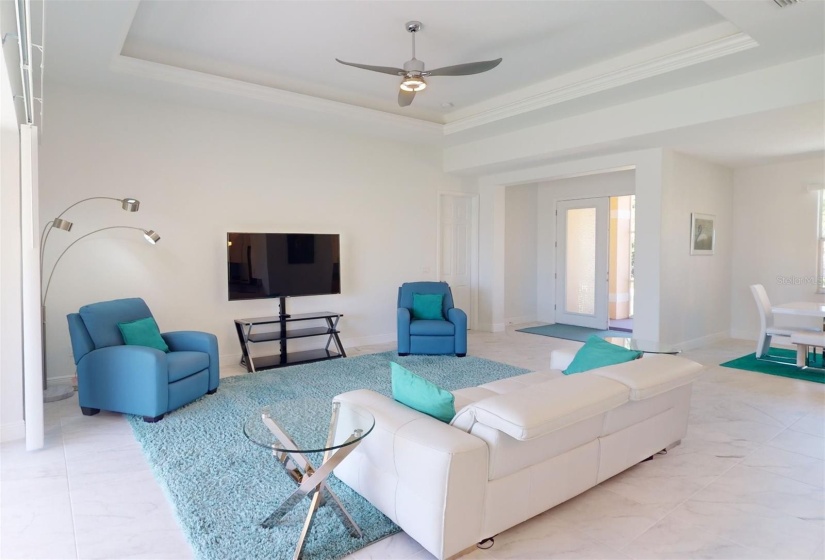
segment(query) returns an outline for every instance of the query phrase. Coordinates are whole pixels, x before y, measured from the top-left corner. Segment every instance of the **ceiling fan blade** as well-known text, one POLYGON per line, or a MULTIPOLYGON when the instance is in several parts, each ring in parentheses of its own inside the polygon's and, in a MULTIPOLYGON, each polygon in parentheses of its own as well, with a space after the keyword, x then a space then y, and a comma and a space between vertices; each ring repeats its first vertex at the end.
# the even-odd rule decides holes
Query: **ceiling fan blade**
POLYGON ((457 76, 477 74, 491 70, 501 63, 502 58, 493 60, 462 64, 439 68, 421 73, 425 76, 457 76))
POLYGON ((412 102, 415 97, 416 92, 403 90, 399 89, 398 102, 399 106, 404 107, 409 106, 412 102))
POLYGON ((387 74, 396 75, 405 75, 406 73, 403 69, 390 67, 378 66, 367 65, 348 62, 343 61, 336 58, 335 60, 341 64, 363 69, 387 74))

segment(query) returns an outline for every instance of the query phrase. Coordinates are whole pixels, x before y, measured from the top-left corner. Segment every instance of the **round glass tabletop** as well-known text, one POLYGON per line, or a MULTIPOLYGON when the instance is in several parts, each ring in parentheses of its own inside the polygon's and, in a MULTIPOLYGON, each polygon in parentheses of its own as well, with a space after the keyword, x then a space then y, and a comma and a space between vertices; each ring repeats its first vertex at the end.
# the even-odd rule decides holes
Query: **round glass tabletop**
POLYGON ((668 354, 678 354, 682 351, 673 345, 652 341, 638 339, 634 338, 616 337, 605 337, 605 340, 611 343, 625 348, 631 350, 640 351, 645 353, 668 354))
POLYGON ((265 407, 247 419, 243 426, 244 435, 254 444, 274 451, 285 452, 297 451, 303 453, 323 452, 351 445, 366 437, 374 428, 375 422, 373 415, 362 407, 344 402, 334 402, 331 408, 331 417, 317 417, 317 425, 303 425, 300 432, 288 433, 279 420, 279 411, 277 406, 265 407))

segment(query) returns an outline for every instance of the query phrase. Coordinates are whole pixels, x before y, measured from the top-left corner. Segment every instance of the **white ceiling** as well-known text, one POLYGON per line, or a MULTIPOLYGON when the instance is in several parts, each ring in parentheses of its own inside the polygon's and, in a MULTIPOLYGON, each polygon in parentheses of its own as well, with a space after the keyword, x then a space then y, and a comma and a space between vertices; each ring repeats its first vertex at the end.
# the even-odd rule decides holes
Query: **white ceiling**
POLYGON ((450 102, 458 109, 675 37, 726 21, 702 1, 658 2, 639 0, 616 2, 449 2, 326 1, 316 2, 161 2, 151 0, 140 2, 123 48, 123 55, 291 91, 439 122, 447 111, 441 104, 450 102), (372 65, 400 67, 411 58, 411 38, 404 25, 408 20, 421 20, 423 27, 416 37, 416 57, 432 68, 503 57, 502 65, 485 74, 462 77, 434 77, 408 110, 397 106, 398 77, 342 66, 334 58, 372 65))
MULTIPOLYGON (((825 1, 809 0, 781 9, 772 0, 372 1, 266 1, 46 0, 45 114, 47 119, 49 86, 63 83, 123 91, 227 110, 267 114, 298 122, 385 127, 407 138, 459 142, 508 131, 755 70, 825 52, 825 1), (430 68, 503 57, 500 67, 475 76, 433 77, 411 107, 396 106, 398 77, 337 65, 335 58, 372 65, 400 66, 410 58, 410 37, 403 24, 416 18, 425 25, 417 36, 416 55, 430 68)), ((758 115, 721 129, 713 123, 666 137, 645 139, 731 165, 756 161, 775 152, 775 138, 787 138, 801 150, 825 150, 821 105, 769 116, 758 115)))

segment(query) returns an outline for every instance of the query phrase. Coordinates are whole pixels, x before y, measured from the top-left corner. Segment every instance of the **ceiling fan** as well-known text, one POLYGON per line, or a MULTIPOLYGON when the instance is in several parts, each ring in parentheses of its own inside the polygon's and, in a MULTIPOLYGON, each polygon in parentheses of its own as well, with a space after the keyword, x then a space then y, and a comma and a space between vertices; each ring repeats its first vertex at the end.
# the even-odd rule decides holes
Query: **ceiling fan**
POLYGON ((459 76, 477 74, 491 70, 501 63, 502 57, 494 60, 460 64, 426 71, 424 62, 415 58, 415 34, 422 29, 422 23, 418 21, 410 21, 405 24, 405 28, 412 36, 412 58, 403 64, 403 69, 391 67, 369 65, 346 62, 336 58, 336 61, 342 64, 372 71, 404 77, 399 87, 398 106, 405 107, 411 104, 417 91, 421 91, 428 86, 423 78, 431 76, 459 76))

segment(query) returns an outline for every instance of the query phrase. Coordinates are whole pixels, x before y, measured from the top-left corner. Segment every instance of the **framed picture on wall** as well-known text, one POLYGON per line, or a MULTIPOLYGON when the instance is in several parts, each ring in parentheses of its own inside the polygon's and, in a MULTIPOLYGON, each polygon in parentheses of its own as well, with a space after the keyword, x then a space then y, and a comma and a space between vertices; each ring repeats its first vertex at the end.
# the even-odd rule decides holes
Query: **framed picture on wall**
POLYGON ((691 220, 690 255, 713 255, 715 247, 715 215, 696 213, 691 213, 691 220))

